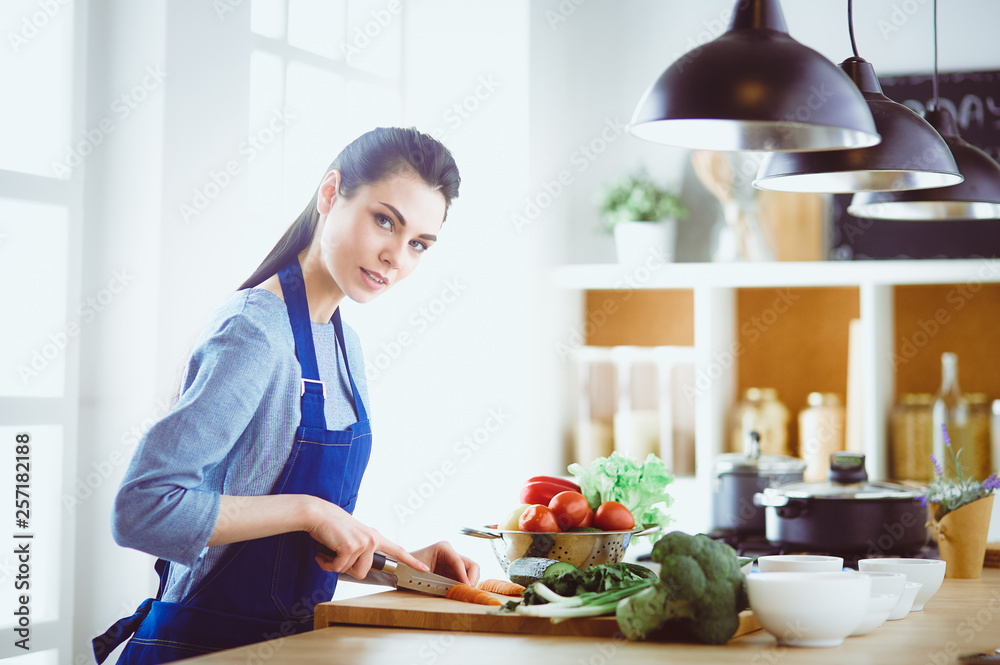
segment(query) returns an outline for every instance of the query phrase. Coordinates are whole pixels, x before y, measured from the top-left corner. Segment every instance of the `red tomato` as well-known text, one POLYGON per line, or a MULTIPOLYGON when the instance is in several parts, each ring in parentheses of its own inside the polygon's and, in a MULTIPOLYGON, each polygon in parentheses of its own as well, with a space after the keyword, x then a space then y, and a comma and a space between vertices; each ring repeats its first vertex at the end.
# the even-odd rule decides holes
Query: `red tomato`
POLYGON ((585 526, 582 522, 586 519, 590 510, 587 500, 582 494, 574 491, 564 491, 555 495, 551 500, 548 505, 554 514, 561 530, 565 530, 572 527, 585 526))
POLYGON ((587 514, 583 521, 576 526, 580 527, 590 527, 593 525, 594 513, 588 506, 587 514))
POLYGON ((635 521, 633 516, 629 510, 623 504, 613 501, 607 501, 600 505, 595 513, 593 523, 595 527, 605 531, 627 531, 633 529, 635 525, 635 521))
POLYGON ((556 517, 552 510, 545 505, 535 504, 528 507, 522 514, 518 521, 520 531, 537 532, 559 532, 560 530, 556 517))

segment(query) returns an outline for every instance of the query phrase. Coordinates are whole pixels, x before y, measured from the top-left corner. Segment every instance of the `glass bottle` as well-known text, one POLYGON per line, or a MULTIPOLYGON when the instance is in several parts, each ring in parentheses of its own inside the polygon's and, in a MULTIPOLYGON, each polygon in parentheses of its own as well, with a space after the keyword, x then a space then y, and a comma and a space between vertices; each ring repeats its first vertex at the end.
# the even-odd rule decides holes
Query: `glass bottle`
POLYGON ((941 467, 945 478, 956 478, 957 474, 953 461, 953 453, 965 450, 959 459, 962 466, 962 476, 969 476, 973 457, 968 403, 962 393, 958 383, 958 360, 956 354, 947 352, 942 354, 942 382, 933 407, 933 445, 934 455, 941 467), (944 436, 942 429, 943 424, 947 429, 953 451, 946 450, 944 436))

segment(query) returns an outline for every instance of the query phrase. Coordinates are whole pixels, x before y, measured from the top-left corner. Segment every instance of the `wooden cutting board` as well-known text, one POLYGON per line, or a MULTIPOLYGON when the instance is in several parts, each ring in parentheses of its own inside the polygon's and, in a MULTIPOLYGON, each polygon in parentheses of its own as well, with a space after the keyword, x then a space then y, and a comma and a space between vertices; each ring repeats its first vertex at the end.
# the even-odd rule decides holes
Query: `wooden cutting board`
MULTIPOLYGON (((366 596, 318 604, 315 609, 315 629, 338 625, 349 625, 471 632, 484 632, 560 636, 621 637, 615 617, 579 618, 553 623, 547 618, 521 616, 513 614, 495 614, 496 607, 466 603, 412 592, 393 590, 366 596)), ((760 623, 750 610, 740 614, 740 626, 734 638, 761 629, 760 623)))

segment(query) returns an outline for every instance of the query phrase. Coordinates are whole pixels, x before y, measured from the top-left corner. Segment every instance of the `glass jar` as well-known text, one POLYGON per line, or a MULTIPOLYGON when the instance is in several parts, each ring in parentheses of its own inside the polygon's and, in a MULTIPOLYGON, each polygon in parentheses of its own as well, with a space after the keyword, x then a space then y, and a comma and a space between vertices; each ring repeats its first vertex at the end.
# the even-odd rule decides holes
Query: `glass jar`
POLYGON ((835 452, 844 450, 845 442, 845 410, 838 395, 834 393, 811 392, 807 398, 808 407, 799 412, 798 418, 799 432, 799 455, 807 464, 804 474, 804 481, 823 481, 827 479, 830 466, 830 455, 835 452))
POLYGON ((746 390, 743 399, 734 406, 731 418, 729 452, 741 452, 747 436, 754 430, 760 434, 760 449, 762 454, 795 456, 789 446, 788 436, 789 410, 778 398, 778 390, 771 388, 750 387, 746 390))
POLYGON ((983 481, 993 472, 993 465, 991 457, 991 406, 989 398, 985 393, 966 393, 964 396, 969 406, 969 422, 971 449, 968 453, 963 452, 961 459, 963 463, 963 471, 966 476, 972 474, 975 480, 983 481))
POLYGON ((933 450, 933 410, 935 395, 927 393, 911 393, 902 395, 898 404, 893 411, 892 422, 891 468, 893 478, 924 483, 932 481, 933 476, 933 467, 930 457, 933 450))

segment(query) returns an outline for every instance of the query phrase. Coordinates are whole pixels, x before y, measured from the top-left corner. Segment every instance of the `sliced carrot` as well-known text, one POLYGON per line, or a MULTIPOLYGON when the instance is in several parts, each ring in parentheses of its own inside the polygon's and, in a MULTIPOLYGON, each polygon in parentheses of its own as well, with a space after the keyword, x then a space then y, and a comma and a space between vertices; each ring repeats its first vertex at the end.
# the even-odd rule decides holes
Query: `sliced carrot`
POLYGON ((500 601, 485 591, 476 588, 469 585, 460 583, 453 586, 447 592, 446 598, 458 601, 488 605, 503 605, 500 601))
POLYGON ((525 590, 524 586, 511 582, 503 580, 491 579, 480 581, 478 588, 484 591, 509 596, 521 596, 525 590))

